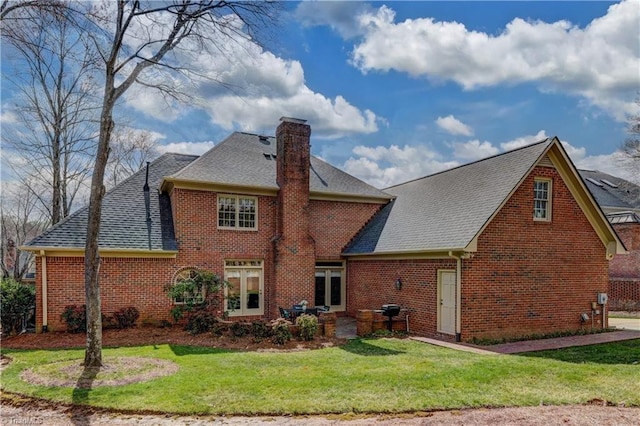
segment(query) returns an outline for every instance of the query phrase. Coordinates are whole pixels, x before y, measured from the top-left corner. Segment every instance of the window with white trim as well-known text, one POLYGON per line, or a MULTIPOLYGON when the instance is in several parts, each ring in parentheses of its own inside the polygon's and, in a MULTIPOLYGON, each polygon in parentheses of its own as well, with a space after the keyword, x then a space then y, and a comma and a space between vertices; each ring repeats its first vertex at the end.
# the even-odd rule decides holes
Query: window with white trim
POLYGON ((252 197, 231 195, 219 195, 217 204, 218 212, 218 228, 257 230, 257 207, 258 201, 256 197, 252 197))
MULTIPOLYGON (((192 294, 186 292, 180 297, 176 297, 173 299, 173 303, 178 305, 189 304, 197 304, 203 302, 206 297, 206 288, 203 286, 198 293, 192 294)), ((197 268, 188 267, 179 270, 175 273, 173 283, 174 285, 182 283, 186 281, 194 281, 197 276, 200 272, 197 268)))
POLYGON ((533 219, 536 221, 551 221, 551 203, 552 183, 551 179, 543 178, 536 178, 534 181, 534 198, 533 219))

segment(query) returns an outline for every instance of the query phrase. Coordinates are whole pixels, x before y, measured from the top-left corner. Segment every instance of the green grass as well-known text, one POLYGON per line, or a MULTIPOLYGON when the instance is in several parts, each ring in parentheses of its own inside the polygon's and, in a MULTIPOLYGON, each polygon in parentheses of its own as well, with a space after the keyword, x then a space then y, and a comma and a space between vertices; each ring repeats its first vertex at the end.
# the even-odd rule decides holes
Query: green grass
POLYGON ((37 366, 47 371, 47 364, 83 359, 83 350, 2 350, 14 359, 2 374, 2 390, 56 401, 127 410, 145 410, 191 414, 297 414, 363 412, 399 412, 470 407, 580 404, 596 398, 619 404, 640 406, 640 340, 536 353, 527 356, 479 355, 447 349, 409 340, 385 339, 364 339, 353 341, 344 346, 311 351, 280 353, 241 352, 171 345, 113 348, 104 350, 104 357, 123 356, 155 357, 173 361, 179 365, 179 373, 142 383, 120 386, 102 386, 90 390, 30 385, 18 377, 22 370, 37 366))

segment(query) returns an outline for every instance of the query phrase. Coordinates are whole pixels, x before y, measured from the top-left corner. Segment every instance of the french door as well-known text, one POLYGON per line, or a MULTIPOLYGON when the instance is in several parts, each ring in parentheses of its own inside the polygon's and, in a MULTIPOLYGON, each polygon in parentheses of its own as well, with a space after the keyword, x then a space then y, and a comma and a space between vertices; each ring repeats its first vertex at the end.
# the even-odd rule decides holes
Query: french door
POLYGON ((262 315, 264 311, 263 290, 263 278, 262 261, 226 261, 225 272, 225 278, 228 283, 225 293, 227 298, 226 301, 226 307, 230 316, 262 315))
POLYGON ((319 262, 316 264, 315 279, 315 293, 314 304, 317 306, 330 306, 331 311, 344 311, 346 306, 346 294, 344 266, 342 262, 319 262))

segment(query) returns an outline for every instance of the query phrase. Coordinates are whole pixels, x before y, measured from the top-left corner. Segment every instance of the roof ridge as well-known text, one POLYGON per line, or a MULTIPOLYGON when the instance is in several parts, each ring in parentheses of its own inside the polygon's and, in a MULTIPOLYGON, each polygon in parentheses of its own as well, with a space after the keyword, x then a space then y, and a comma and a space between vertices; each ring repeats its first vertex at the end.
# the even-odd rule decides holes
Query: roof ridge
POLYGON ((400 186, 423 179, 432 177, 453 171, 459 169, 470 166, 499 157, 536 146, 547 143, 551 143, 555 138, 555 136, 553 136, 537 142, 497 154, 484 158, 468 163, 463 164, 449 169, 444 170, 428 175, 412 179, 408 181, 387 187, 382 189, 385 190, 400 186))

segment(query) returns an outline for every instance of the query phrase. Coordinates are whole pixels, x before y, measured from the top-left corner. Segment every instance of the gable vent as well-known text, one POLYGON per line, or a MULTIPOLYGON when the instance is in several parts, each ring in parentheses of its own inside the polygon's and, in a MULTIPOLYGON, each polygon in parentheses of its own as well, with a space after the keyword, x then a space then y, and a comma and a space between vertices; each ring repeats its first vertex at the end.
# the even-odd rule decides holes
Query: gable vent
POLYGON ((601 181, 602 182, 609 186, 613 188, 618 188, 618 185, 615 184, 605 179, 600 179, 601 181))
POLYGON ((595 185, 601 188, 605 186, 600 182, 592 178, 586 178, 586 180, 595 185))
POLYGON ((540 166, 545 167, 549 167, 553 168, 555 167, 552 162, 548 156, 549 155, 545 155, 544 157, 540 159, 537 165, 540 166))

